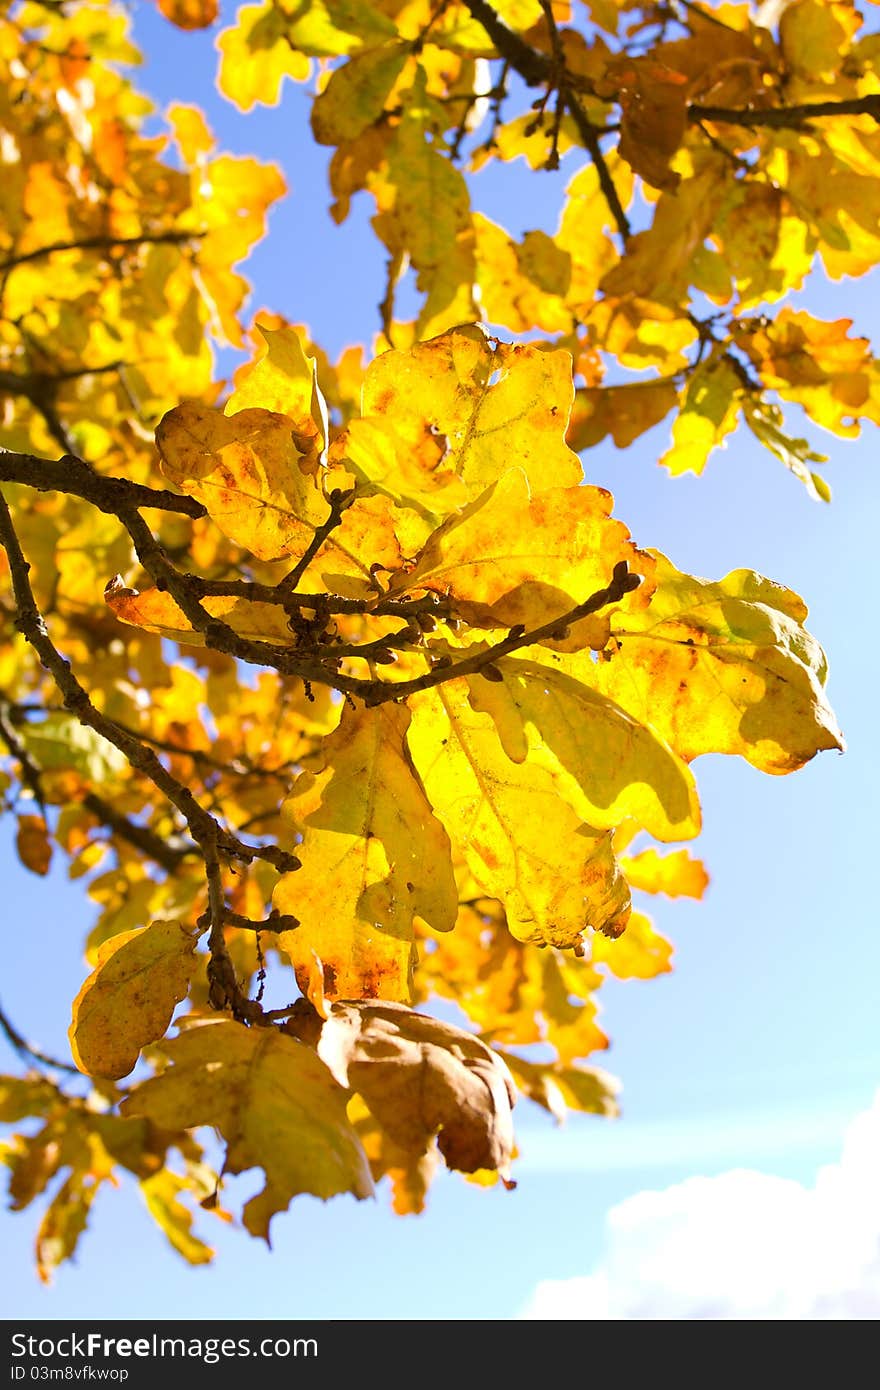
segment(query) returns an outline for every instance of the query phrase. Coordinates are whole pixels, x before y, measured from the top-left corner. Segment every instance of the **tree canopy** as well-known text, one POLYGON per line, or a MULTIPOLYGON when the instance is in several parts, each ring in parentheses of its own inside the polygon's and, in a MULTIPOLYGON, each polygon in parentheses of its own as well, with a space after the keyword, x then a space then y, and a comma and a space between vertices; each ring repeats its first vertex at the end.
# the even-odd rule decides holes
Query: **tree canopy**
POLYGON ((312 140, 328 148, 331 216, 341 223, 359 194, 372 206, 378 310, 375 341, 330 360, 317 325, 249 311, 243 263, 286 186, 278 168, 220 152, 201 112, 181 102, 164 113, 161 135, 131 74, 138 57, 123 8, 63 0, 0 5, 0 391, 5 416, 0 466, 0 788, 23 868, 43 876, 58 855, 95 907, 84 982, 72 1005, 69 1063, 22 1039, 8 999, 0 1023, 22 1058, 23 1074, 0 1078, 0 1119, 18 1128, 4 1151, 13 1208, 41 1204, 36 1256, 42 1278, 73 1253, 98 1190, 125 1169, 174 1248, 194 1264, 212 1255, 192 1221, 198 1208, 223 1212, 223 1176, 259 1167, 265 1184, 243 1209, 244 1228, 260 1237, 296 1194, 369 1196, 384 1177, 396 1212, 419 1212, 438 1161, 484 1182, 515 1183, 513 1104, 521 1096, 551 1111, 615 1112, 615 1082, 590 1060, 606 1046, 595 999, 606 974, 647 979, 669 969, 670 946, 630 893, 701 897, 708 873, 687 847, 701 829, 693 761, 703 753, 735 754, 765 773, 786 774, 842 743, 804 601, 782 583, 745 569, 707 579, 687 574, 614 516, 611 495, 586 481, 582 454, 606 438, 622 450, 669 416, 668 471, 699 473, 736 430, 748 430, 821 503, 831 499, 822 457, 791 416, 846 438, 880 419, 880 376, 869 345, 848 320, 824 322, 788 302, 819 268, 832 279, 865 275, 880 260, 880 33, 849 0, 718 4, 558 0, 269 0, 220 14, 217 0, 157 0, 180 31, 217 25, 219 92, 242 109, 280 103, 285 81, 310 84, 312 140), (531 173, 570 168, 556 233, 510 234, 475 207, 474 170, 524 159, 531 173), (216 348, 240 350, 232 380, 217 379, 216 348), (418 309, 410 321, 396 307, 403 282, 418 309), (453 1026, 439 1001, 454 1002, 468 1027, 453 1026))

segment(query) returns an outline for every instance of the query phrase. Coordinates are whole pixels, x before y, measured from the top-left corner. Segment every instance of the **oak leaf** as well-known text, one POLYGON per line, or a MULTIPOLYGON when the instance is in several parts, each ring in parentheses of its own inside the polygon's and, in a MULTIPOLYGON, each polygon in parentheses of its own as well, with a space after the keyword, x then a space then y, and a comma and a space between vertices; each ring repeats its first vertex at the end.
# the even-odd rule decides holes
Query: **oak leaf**
POLYGON ((588 924, 615 936, 623 929, 629 910, 629 892, 616 864, 609 834, 585 824, 562 796, 559 774, 536 758, 514 763, 504 750, 492 717, 472 708, 467 679, 457 678, 411 697, 412 724, 407 737, 413 760, 420 772, 431 805, 485 893, 503 902, 510 930, 518 939, 565 947, 578 946, 588 924))
POLYGON ((579 658, 550 658, 575 664, 579 676, 650 724, 687 760, 706 752, 738 753, 762 771, 779 774, 796 770, 822 749, 843 748, 843 739, 826 696, 827 663, 822 649, 803 625, 808 608, 795 593, 751 571, 737 570, 715 583, 679 573, 663 555, 653 552, 657 560, 657 589, 647 610, 623 616, 613 627, 616 648, 607 660, 594 665, 579 658))
POLYGON ((244 1224, 251 1233, 268 1239, 271 1216, 287 1208, 292 1197, 305 1192, 325 1199, 346 1191, 361 1199, 372 1195, 372 1183, 366 1158, 345 1114, 346 1092, 311 1049, 272 1029, 248 1029, 233 1022, 221 1022, 193 1028, 164 1045, 171 1067, 134 1089, 120 1107, 124 1115, 144 1115, 164 1130, 209 1125, 218 1129, 228 1145, 224 1170, 234 1175, 259 1165, 265 1171, 266 1185, 244 1208, 244 1224))
POLYGON ((69 1040, 75 1063, 86 1074, 116 1079, 125 1076, 134 1068, 143 1047, 165 1036, 176 1005, 185 997, 196 966, 194 955, 198 935, 178 921, 156 921, 151 926, 114 936, 98 950, 95 969, 83 984, 73 1004, 69 1040))
POLYGON ((473 1035, 444 1022, 387 1001, 377 1002, 341 1002, 333 1005, 321 1026, 316 1050, 340 1084, 358 1091, 389 1138, 407 1153, 422 1154, 435 1139, 448 1167, 469 1173, 487 1168, 508 1179, 513 1151, 512 1109, 517 1094, 502 1058, 473 1035))
POLYGON ((323 969, 323 992, 326 998, 372 998, 409 1000, 414 959, 414 919, 418 917, 438 931, 450 930, 454 926, 458 901, 447 834, 433 814, 405 742, 411 716, 407 707, 390 703, 373 710, 344 708, 338 729, 324 739, 320 766, 301 774, 283 808, 283 814, 302 838, 295 851, 302 867, 295 873, 282 877, 273 895, 276 908, 299 918, 299 928, 279 934, 279 943, 288 953, 304 984, 315 952, 323 969))

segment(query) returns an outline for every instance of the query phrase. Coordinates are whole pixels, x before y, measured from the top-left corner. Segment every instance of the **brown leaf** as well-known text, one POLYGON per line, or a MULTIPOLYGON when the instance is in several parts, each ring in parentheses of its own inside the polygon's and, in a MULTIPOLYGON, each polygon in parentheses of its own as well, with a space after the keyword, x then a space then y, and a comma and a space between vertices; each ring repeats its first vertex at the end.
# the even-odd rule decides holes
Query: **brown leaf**
POLYGON ((507 1179, 513 1150, 512 1108, 517 1094, 505 1062, 476 1037, 451 1025, 388 1001, 369 1003, 360 1001, 334 1004, 322 1026, 316 1050, 339 1082, 359 1092, 392 1142, 407 1154, 425 1153, 434 1137, 448 1167, 468 1173, 489 1168, 507 1179))
POLYGON ((48 874, 52 856, 52 847, 45 820, 42 815, 27 814, 18 816, 18 826, 16 838, 16 848, 22 864, 32 872, 43 877, 48 874))

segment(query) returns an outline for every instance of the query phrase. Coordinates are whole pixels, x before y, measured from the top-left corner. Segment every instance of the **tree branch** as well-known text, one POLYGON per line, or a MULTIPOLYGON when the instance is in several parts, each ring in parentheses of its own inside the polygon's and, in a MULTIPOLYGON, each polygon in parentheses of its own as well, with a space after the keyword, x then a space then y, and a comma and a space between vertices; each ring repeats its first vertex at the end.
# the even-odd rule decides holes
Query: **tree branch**
POLYGON ((402 698, 453 679, 471 674, 478 674, 501 658, 520 648, 534 644, 549 638, 559 637, 568 626, 612 603, 620 601, 625 594, 638 588, 642 581, 640 576, 629 573, 626 560, 614 566, 611 583, 568 611, 536 628, 527 631, 522 625, 515 626, 505 639, 473 655, 456 662, 451 660, 446 664, 439 664, 423 676, 400 682, 372 682, 372 690, 364 694, 365 703, 370 706, 402 698))
POLYGON ((0 1028, 12 1047, 18 1054, 52 1070, 60 1071, 80 1077, 82 1073, 73 1065, 63 1062, 45 1053, 33 1045, 27 1042, 14 1026, 4 1011, 0 1007, 0 1028))
POLYGON ((7 552, 18 614, 16 626, 30 643, 59 689, 65 708, 71 710, 82 723, 92 728, 121 751, 134 769, 146 775, 178 810, 186 822, 193 838, 202 849, 206 844, 248 864, 256 858, 265 859, 284 873, 299 867, 297 858, 275 846, 250 846, 219 824, 196 800, 192 793, 172 776, 152 751, 99 712, 67 662, 54 646, 36 604, 28 576, 29 566, 22 551, 5 499, 0 493, 0 540, 7 552))
POLYGON ((504 23, 491 5, 484 0, 465 0, 465 4, 472 17, 485 29, 499 53, 520 75, 529 86, 539 86, 550 78, 552 63, 547 57, 534 49, 504 23))
POLYGON ((621 202, 599 142, 599 133, 589 120, 578 99, 570 89, 566 87, 564 95, 565 104, 572 116, 579 134, 594 164, 602 193, 614 219, 619 233, 625 241, 631 234, 631 227, 621 202))
POLYGON ((19 482, 41 491, 57 491, 81 497, 106 513, 118 515, 122 507, 149 507, 199 518, 207 514, 204 506, 193 498, 162 489, 155 489, 120 478, 99 474, 86 462, 69 453, 54 461, 0 448, 0 482, 19 482))
POLYGON ((692 122, 710 121, 747 127, 792 128, 797 129, 814 118, 850 115, 869 115, 880 124, 880 94, 875 93, 858 98, 799 104, 785 107, 751 108, 728 108, 695 104, 688 107, 688 120, 692 122))
POLYGON ((277 586, 277 593, 282 597, 294 592, 307 568, 331 533, 340 523, 344 512, 355 499, 355 489, 345 492, 335 488, 327 499, 330 509, 330 513, 327 518, 315 531, 305 551, 291 571, 277 586))
MULTIPOLYGON (((562 104, 571 114, 581 139, 596 169, 601 189, 620 235, 625 239, 629 237, 631 229, 599 143, 599 133, 589 120, 573 89, 564 66, 560 69, 556 60, 547 57, 533 48, 506 26, 486 0, 465 0, 466 8, 488 33, 502 58, 531 86, 556 82, 562 104)), ((554 22, 550 32, 552 41, 556 32, 554 22)))
POLYGON ((58 253, 72 251, 107 250, 151 244, 183 244, 204 237, 205 231, 169 231, 157 233, 145 233, 134 237, 118 238, 103 236, 95 236, 76 241, 60 241, 13 256, 0 263, 0 275, 24 264, 58 253))

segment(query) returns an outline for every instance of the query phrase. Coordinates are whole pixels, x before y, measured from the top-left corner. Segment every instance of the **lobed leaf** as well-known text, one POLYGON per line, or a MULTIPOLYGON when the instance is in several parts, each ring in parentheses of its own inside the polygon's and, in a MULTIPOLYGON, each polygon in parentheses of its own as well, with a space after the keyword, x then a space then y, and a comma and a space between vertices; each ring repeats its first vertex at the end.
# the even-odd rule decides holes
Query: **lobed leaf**
POLYGON ((224 1170, 234 1175, 259 1165, 265 1172, 265 1187, 244 1206, 244 1224, 251 1233, 268 1239, 271 1216, 287 1207, 293 1197, 304 1192, 325 1199, 346 1191, 361 1199, 372 1194, 372 1182, 364 1153, 345 1115, 346 1093, 313 1050, 271 1029, 249 1029, 229 1021, 196 1027, 165 1045, 171 1065, 168 1070, 138 1086, 121 1105, 123 1115, 144 1115, 162 1128, 173 1129, 210 1125, 218 1129, 228 1145, 224 1170))
POLYGON ((412 716, 406 706, 390 703, 373 710, 344 708, 339 727, 324 739, 318 770, 301 773, 282 811, 302 839, 295 850, 302 866, 296 873, 283 876, 273 894, 276 908, 299 918, 300 927, 279 934, 279 943, 289 954, 304 987, 315 954, 323 970, 323 994, 328 998, 374 998, 409 1000, 414 959, 414 922, 417 917, 441 932, 454 927, 458 900, 447 834, 431 809, 405 741, 412 716))

